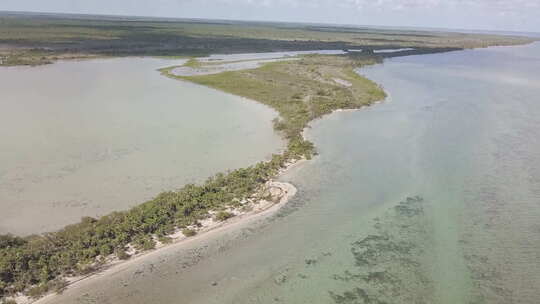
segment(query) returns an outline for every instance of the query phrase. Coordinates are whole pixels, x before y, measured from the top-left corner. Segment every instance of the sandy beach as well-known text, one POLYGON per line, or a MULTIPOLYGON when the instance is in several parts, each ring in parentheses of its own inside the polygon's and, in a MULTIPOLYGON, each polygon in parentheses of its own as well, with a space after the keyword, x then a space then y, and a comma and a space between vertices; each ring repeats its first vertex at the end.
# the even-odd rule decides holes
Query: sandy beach
MULTIPOLYGON (((295 186, 289 183, 272 180, 267 182, 258 194, 262 191, 269 193, 272 199, 266 200, 260 200, 256 202, 249 202, 251 208, 249 211, 229 210, 236 215, 227 220, 220 222, 215 221, 211 218, 201 222, 202 226, 197 228, 197 234, 192 237, 185 237, 180 230, 168 236, 174 240, 171 243, 165 244, 158 242, 155 249, 148 251, 133 254, 128 260, 120 260, 116 258, 112 259, 107 263, 99 268, 96 272, 86 276, 71 277, 65 278, 69 283, 66 289, 75 289, 83 287, 86 283, 90 283, 94 280, 98 280, 110 275, 123 271, 163 253, 177 251, 195 241, 210 237, 215 234, 232 229, 248 221, 266 217, 273 214, 281 208, 296 194, 297 190, 295 186)), ((25 296, 16 297, 17 303, 29 304, 32 303, 39 304, 54 303, 57 293, 51 293, 39 299, 35 300, 25 296)), ((281 170, 279 175, 283 174, 286 170, 301 164, 304 160, 300 160, 288 164, 281 170)))

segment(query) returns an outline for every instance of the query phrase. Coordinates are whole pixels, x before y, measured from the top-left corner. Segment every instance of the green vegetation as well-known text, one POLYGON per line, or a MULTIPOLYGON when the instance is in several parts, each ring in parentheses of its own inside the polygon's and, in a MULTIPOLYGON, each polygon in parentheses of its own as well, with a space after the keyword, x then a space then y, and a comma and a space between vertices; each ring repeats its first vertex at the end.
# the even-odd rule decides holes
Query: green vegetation
POLYGON ((302 24, 260 22, 200 21, 176 19, 63 15, 48 15, 0 12, 0 65, 47 64, 59 58, 75 58, 99 56, 127 56, 131 55, 164 56, 202 56, 214 53, 236 53, 326 49, 377 49, 411 47, 427 49, 458 49, 499 45, 523 44, 532 41, 530 38, 492 35, 381 29, 358 27, 317 26, 302 24))
POLYGON ((187 228, 185 229, 183 229, 182 232, 184 235, 184 236, 189 237, 195 236, 197 234, 196 230, 191 229, 187 228))
POLYGON ((373 57, 355 56, 339 56, 310 55, 301 57, 297 60, 269 63, 257 69, 219 73, 210 75, 182 77, 171 74, 172 68, 163 69, 162 73, 170 77, 184 79, 258 101, 271 107, 279 112, 280 118, 274 121, 274 128, 281 133, 288 142, 288 148, 285 154, 286 159, 311 158, 315 151, 313 144, 303 139, 302 132, 309 122, 337 109, 354 109, 368 105, 385 97, 384 92, 373 82, 356 74, 353 70, 363 65, 376 63, 378 59, 373 57))
POLYGON ((120 260, 126 260, 130 258, 130 255, 126 253, 125 247, 119 246, 120 247, 116 248, 115 253, 116 257, 120 260))
POLYGON ((163 243, 164 244, 168 244, 172 243, 173 239, 171 237, 167 236, 159 236, 158 238, 159 242, 163 243))
POLYGON ((196 59, 194 58, 192 58, 188 60, 183 66, 193 68, 198 68, 202 66, 200 62, 196 59))
POLYGON ((65 279, 60 278, 44 283, 43 283, 33 287, 28 290, 27 295, 31 297, 32 298, 36 299, 47 293, 52 291, 53 292, 60 294, 63 292, 68 285, 68 283, 65 279))
MULTIPOLYGON (((120 259, 127 259, 126 247, 131 244, 138 252, 155 248, 155 238, 167 241, 167 235, 178 229, 187 237, 195 235, 199 221, 209 217, 209 210, 221 210, 215 216, 215 220, 222 221, 234 215, 225 208, 241 206, 239 202, 257 193, 264 183, 274 177, 287 163, 302 158, 310 158, 315 152, 313 144, 303 139, 301 133, 310 121, 339 108, 358 108, 384 98, 384 92, 374 83, 354 73, 355 67, 376 62, 372 59, 361 59, 344 56, 306 56, 299 60, 274 63, 250 71, 230 72, 215 75, 188 77, 192 81, 257 100, 274 108, 281 114, 281 118, 275 121, 275 126, 289 142, 287 150, 281 155, 274 155, 270 161, 262 162, 250 167, 218 174, 201 185, 187 185, 178 191, 161 193, 154 199, 127 211, 113 213, 98 219, 84 217, 80 223, 68 226, 57 232, 23 238, 9 235, 0 236, 0 297, 21 292, 35 296, 56 289, 62 277, 90 273, 106 262, 108 257, 114 254, 120 259), (341 85, 334 80, 338 78, 350 83, 350 87, 341 85)), ((172 78, 169 68, 162 71, 172 78)))
MULTIPOLYGON (((98 58, 97 55, 77 53, 62 53, 36 48, 30 49, 15 50, 3 51, 0 48, 0 66, 9 66, 28 65, 33 66, 53 63, 58 60, 87 59, 94 58, 98 58)), ((105 57, 104 55, 99 57, 105 57)))
POLYGON ((218 221, 224 221, 234 216, 235 215, 229 212, 223 211, 219 211, 214 217, 215 220, 218 221))

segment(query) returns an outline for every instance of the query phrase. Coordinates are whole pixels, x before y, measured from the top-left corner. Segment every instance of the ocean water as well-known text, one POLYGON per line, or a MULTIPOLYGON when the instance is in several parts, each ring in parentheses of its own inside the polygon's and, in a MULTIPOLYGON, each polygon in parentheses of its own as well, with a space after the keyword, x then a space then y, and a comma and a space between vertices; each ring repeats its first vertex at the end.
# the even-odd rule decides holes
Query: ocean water
POLYGON ((157 68, 178 64, 182 62, 147 58, 126 58, 122 59, 88 60, 77 62, 61 62, 45 66, 0 68, 0 217, 0 233, 29 234, 50 231, 78 221, 83 216, 98 216, 139 204, 165 190, 174 190, 188 183, 199 182, 218 172, 250 165, 268 158, 283 148, 282 140, 274 133, 271 121, 277 114, 269 108, 254 102, 189 83, 166 78, 158 73, 157 68))
POLYGON ((389 59, 382 64, 361 69, 360 73, 382 85, 389 95, 385 102, 357 111, 335 113, 314 122, 305 135, 317 145, 319 156, 289 172, 281 179, 294 183, 299 189, 297 196, 274 216, 250 221, 178 247, 165 249, 109 275, 81 283, 49 303, 422 303, 539 303, 540 297, 540 156, 540 43, 525 46, 501 47, 389 59))

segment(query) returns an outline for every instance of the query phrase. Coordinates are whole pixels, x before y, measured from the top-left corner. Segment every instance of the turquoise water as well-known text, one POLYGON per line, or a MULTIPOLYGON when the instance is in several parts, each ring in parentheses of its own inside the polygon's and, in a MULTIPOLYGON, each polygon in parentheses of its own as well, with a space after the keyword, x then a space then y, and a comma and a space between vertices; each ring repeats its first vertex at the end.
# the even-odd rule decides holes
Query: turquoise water
POLYGON ((61 62, 45 66, 0 68, 0 178, 0 234, 8 232, 26 234, 50 231, 78 221, 83 216, 98 216, 139 204, 165 190, 173 190, 192 182, 199 182, 220 171, 247 166, 267 158, 282 148, 282 141, 273 130, 271 120, 277 115, 273 110, 257 103, 189 83, 163 77, 156 69, 182 62, 147 58, 114 59, 61 62))
POLYGON ((251 221, 189 244, 181 249, 167 249, 109 276, 84 283, 55 299, 54 303, 410 303, 537 303, 540 299, 540 207, 540 43, 526 46, 493 48, 390 59, 379 65, 362 69, 360 73, 382 85, 390 95, 386 102, 359 111, 335 113, 313 123, 305 135, 317 145, 320 154, 313 160, 288 172, 282 179, 294 183, 300 193, 274 217, 251 221))

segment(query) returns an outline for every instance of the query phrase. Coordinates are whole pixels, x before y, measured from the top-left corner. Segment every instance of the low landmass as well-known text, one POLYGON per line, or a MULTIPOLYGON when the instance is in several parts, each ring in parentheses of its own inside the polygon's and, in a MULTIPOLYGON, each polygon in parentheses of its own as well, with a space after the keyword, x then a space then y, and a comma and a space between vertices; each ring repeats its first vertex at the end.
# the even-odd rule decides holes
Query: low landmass
POLYGON ((502 45, 524 44, 533 41, 530 37, 504 36, 489 34, 466 34, 454 32, 386 29, 363 27, 290 23, 189 19, 156 18, 82 15, 12 12, 0 12, 0 66, 48 64, 60 59, 74 59, 119 56, 168 56, 172 57, 201 56, 219 53, 239 53, 307 50, 325 50, 362 49, 366 50, 419 48, 436 49, 462 49, 502 45))
MULTIPOLYGON (((274 205, 283 204, 294 192, 292 186, 274 181, 282 172, 299 161, 312 158, 316 153, 315 146, 301 135, 311 121, 340 109, 358 109, 384 99, 386 95, 381 87, 356 73, 356 68, 380 62, 386 57, 449 51, 472 47, 526 43, 528 38, 419 32, 401 33, 361 28, 317 27, 307 25, 295 28, 272 24, 205 23, 201 21, 155 20, 119 20, 112 18, 93 19, 89 17, 41 16, 1 14, 0 43, 6 44, 1 65, 41 64, 50 62, 59 56, 74 53, 73 58, 101 56, 150 55, 168 55, 183 56, 194 50, 206 54, 210 52, 249 52, 281 50, 360 48, 363 52, 348 52, 342 55, 303 55, 290 60, 271 62, 252 69, 222 72, 217 74, 184 76, 173 73, 174 67, 162 69, 161 73, 168 77, 196 83, 261 102, 277 111, 279 115, 273 126, 287 141, 287 149, 281 154, 273 155, 271 160, 245 168, 217 174, 200 185, 189 184, 179 190, 161 193, 151 200, 129 210, 116 212, 97 219, 88 217, 59 231, 25 237, 0 235, 0 297, 8 304, 14 296, 24 296, 35 299, 53 291, 60 292, 71 282, 142 253, 185 239, 246 216, 258 214, 274 205), (395 52, 376 54, 375 49, 402 49, 395 52), (232 38, 225 35, 231 28, 238 29, 232 38)), ((192 59, 186 63, 185 68, 199 69, 211 64, 192 59)))

